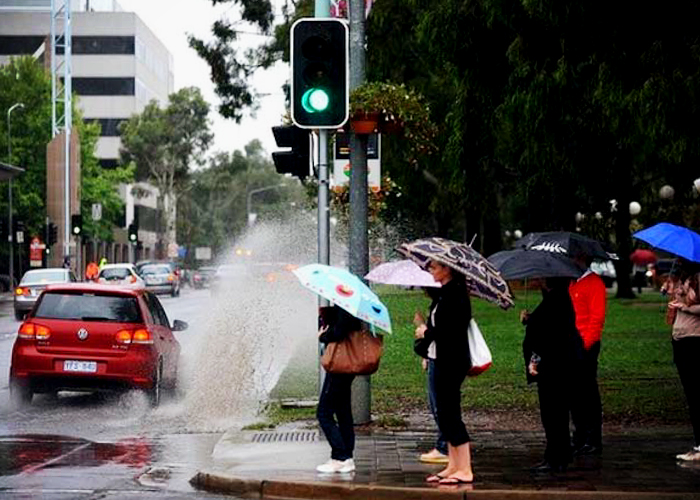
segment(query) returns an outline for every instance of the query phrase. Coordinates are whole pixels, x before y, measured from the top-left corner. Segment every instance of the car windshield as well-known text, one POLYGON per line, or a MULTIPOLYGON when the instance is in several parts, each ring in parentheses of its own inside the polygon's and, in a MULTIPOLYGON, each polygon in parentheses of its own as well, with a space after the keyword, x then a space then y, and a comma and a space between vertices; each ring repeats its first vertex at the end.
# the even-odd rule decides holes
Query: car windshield
POLYGON ((110 268, 104 269, 100 272, 100 277, 107 279, 122 279, 126 278, 130 276, 130 271, 126 268, 110 268))
POLYGON ((28 273, 22 278, 21 283, 23 285, 43 284, 50 283, 63 282, 67 281, 66 276, 66 272, 62 270, 56 270, 54 271, 39 271, 28 273))
POLYGON ((142 323, 141 315, 136 297, 89 293, 49 292, 44 294, 34 314, 38 318, 95 321, 105 321, 123 323, 142 323))
POLYGON ((144 275, 166 274, 170 274, 170 267, 166 265, 146 265, 141 268, 141 274, 144 275))

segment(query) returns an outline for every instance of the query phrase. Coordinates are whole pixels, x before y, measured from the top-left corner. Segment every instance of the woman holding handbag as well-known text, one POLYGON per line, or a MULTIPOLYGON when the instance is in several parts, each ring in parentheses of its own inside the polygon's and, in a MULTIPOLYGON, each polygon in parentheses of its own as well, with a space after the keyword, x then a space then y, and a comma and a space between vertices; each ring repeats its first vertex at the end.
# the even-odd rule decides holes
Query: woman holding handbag
POLYGON ((427 269, 436 281, 442 285, 431 304, 427 324, 418 311, 413 319, 416 324, 415 338, 435 343, 435 353, 434 370, 437 423, 440 431, 448 442, 448 466, 440 472, 427 478, 427 481, 447 485, 454 485, 473 482, 470 446, 470 437, 462 420, 461 407, 461 386, 470 368, 468 337, 468 329, 471 318, 471 308, 469 296, 463 275, 444 264, 431 259, 427 269))
MULTIPOLYGON (((349 473, 355 470, 353 455, 355 442, 354 426, 351 409, 351 386, 355 375, 344 373, 334 373, 326 372, 317 409, 317 418, 320 426, 331 448, 331 457, 329 461, 317 466, 316 470, 321 473, 349 473)), ((333 342, 339 342, 347 338, 350 333, 361 329, 361 321, 337 306, 319 308, 319 341, 326 345, 333 342)))

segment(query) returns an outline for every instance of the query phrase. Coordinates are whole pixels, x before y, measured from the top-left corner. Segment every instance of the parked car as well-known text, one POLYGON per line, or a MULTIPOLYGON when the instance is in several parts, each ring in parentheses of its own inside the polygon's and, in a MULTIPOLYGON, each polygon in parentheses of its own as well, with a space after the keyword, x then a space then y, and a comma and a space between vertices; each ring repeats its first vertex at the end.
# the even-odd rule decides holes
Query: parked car
POLYGON ((119 285, 123 286, 140 288, 145 287, 145 282, 138 273, 134 265, 129 263, 120 263, 116 264, 107 264, 103 266, 98 275, 98 282, 104 284, 119 285))
POLYGON ((130 289, 90 283, 51 285, 41 294, 35 307, 20 327, 12 351, 10 374, 10 392, 13 403, 20 406, 30 404, 34 393, 64 391, 118 391, 137 389, 145 392, 153 406, 159 405, 162 389, 176 387, 180 346, 172 332, 187 329, 187 323, 177 320, 171 325, 163 308, 156 296, 143 289, 130 289))
POLYGON ((14 310, 15 318, 20 321, 24 319, 25 315, 34 307, 41 292, 50 284, 55 284, 73 282, 77 282, 77 278, 72 271, 64 268, 41 268, 27 271, 23 276, 13 294, 14 310))
POLYGON ((216 267, 204 266, 192 272, 192 284, 195 289, 200 289, 209 287, 212 276, 216 271, 216 267))
POLYGON ((607 288, 611 288, 615 282, 617 277, 615 268, 613 262, 609 260, 605 261, 593 261, 591 264, 590 269, 601 277, 604 283, 607 288))
POLYGON ((155 293, 169 293, 173 297, 180 295, 180 278, 172 269, 168 264, 149 264, 141 267, 140 274, 145 283, 146 289, 155 293))

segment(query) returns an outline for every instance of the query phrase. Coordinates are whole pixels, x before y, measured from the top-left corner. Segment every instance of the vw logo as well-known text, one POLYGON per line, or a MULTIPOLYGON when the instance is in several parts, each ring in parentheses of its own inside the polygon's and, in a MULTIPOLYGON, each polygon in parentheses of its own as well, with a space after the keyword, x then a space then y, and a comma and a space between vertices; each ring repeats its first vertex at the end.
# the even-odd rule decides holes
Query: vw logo
POLYGON ((77 332, 77 336, 79 340, 86 340, 88 336, 88 331, 84 328, 80 328, 77 332))

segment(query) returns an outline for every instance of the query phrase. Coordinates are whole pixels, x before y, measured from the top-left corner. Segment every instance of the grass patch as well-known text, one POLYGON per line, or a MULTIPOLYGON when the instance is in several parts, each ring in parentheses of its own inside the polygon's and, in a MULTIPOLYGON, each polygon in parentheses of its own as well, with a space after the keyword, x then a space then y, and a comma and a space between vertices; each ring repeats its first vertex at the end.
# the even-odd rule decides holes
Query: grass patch
MULTIPOLYGON (((684 395, 672 359, 669 327, 664 322, 666 299, 656 292, 648 292, 635 299, 617 299, 609 295, 599 368, 599 385, 606 419, 626 421, 656 419, 667 421, 686 421, 688 417, 684 395)), ((524 327, 518 322, 518 311, 523 308, 534 309, 541 299, 539 292, 521 291, 516 294, 516 307, 506 311, 478 299, 472 299, 473 313, 492 351, 494 366, 483 375, 467 381, 463 388, 463 405, 465 409, 488 411, 538 411, 536 387, 527 385, 522 350, 524 327)), ((426 313, 429 301, 421 291, 410 291, 388 287, 377 290, 391 313, 394 335, 385 335, 385 353, 379 370, 372 378, 372 411, 378 420, 395 422, 416 411, 427 412, 426 381, 419 358, 413 353, 413 315, 416 310, 426 313)), ((287 397, 315 397, 318 389, 316 360, 312 357, 304 371, 296 364, 283 374, 275 393, 287 397)), ((314 419, 314 412, 307 409, 283 409, 278 406, 272 413, 274 419, 281 422, 299 419, 303 415, 314 419)))

